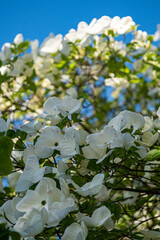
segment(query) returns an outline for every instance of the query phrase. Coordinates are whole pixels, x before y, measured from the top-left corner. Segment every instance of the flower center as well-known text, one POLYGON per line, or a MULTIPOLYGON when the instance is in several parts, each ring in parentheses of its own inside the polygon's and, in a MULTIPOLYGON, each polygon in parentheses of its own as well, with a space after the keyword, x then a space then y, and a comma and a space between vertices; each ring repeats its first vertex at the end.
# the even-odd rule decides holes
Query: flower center
POLYGON ((46 201, 44 200, 40 203, 44 206, 46 203, 46 201))

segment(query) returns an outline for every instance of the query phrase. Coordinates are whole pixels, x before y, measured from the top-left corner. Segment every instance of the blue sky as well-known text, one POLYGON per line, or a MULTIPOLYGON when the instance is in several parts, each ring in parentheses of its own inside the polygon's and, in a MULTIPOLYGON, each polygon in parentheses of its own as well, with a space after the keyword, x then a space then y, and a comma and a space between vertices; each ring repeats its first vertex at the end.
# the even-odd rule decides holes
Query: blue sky
POLYGON ((0 48, 4 42, 12 42, 14 38, 17 33, 23 33, 25 39, 33 40, 38 39, 41 43, 45 37, 47 37, 50 32, 56 34, 60 33, 64 35, 72 28, 76 28, 77 24, 81 21, 86 21, 88 24, 94 17, 99 18, 104 15, 112 17, 117 15, 121 17, 130 15, 136 23, 141 25, 140 29, 145 30, 151 34, 156 31, 156 26, 160 21, 160 0, 133 0, 135 1, 125 0, 78 0, 80 1, 72 0, 29 0, 25 1, 21 0, 17 1, 5 0, 7 1, 1 1, 0 28, 0 48))

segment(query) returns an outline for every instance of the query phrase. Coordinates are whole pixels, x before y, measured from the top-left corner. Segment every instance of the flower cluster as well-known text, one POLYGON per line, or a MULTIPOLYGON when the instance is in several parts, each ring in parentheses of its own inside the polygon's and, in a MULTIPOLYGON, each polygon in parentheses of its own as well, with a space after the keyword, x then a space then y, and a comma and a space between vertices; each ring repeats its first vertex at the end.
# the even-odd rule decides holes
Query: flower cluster
MULTIPOLYGON (((27 119, 41 113, 43 103, 50 97, 58 97, 63 98, 66 94, 70 97, 76 97, 74 86, 78 91, 79 95, 84 99, 82 103, 83 113, 83 117, 87 118, 87 122, 91 125, 93 121, 96 126, 104 125, 114 116, 125 108, 131 111, 139 111, 146 115, 153 116, 153 110, 156 112, 160 103, 160 93, 159 89, 160 79, 159 68, 160 70, 159 49, 156 43, 160 38, 159 26, 155 34, 151 35, 144 31, 138 30, 136 25, 130 16, 121 18, 117 16, 112 18, 104 16, 99 19, 93 19, 90 24, 83 22, 79 23, 77 29, 71 29, 65 36, 59 35, 55 36, 51 34, 46 38, 40 46, 38 40, 30 41, 24 41, 22 34, 18 34, 12 43, 5 43, 2 47, 0 54, 0 101, 2 113, 6 115, 11 113, 14 114, 14 118, 23 118, 24 114, 27 119), (104 115, 99 113, 105 112, 104 115)), ((58 114, 59 110, 51 109, 44 117, 48 117, 58 114)), ((58 122, 59 118, 53 118, 58 122)))
MULTIPOLYGON (((77 239, 81 240, 90 239, 120 239, 124 237, 135 239, 145 239, 149 236, 154 239, 160 238, 160 232, 155 230, 148 230, 148 218, 153 220, 154 228, 157 228, 160 209, 158 202, 159 190, 159 177, 155 174, 160 171, 159 159, 160 155, 160 135, 160 109, 158 110, 156 119, 144 117, 140 114, 126 110, 121 112, 99 131, 95 129, 92 133, 87 129, 83 129, 84 124, 81 118, 81 99, 65 96, 62 100, 56 97, 49 97, 44 104, 44 112, 37 115, 34 121, 24 124, 17 130, 7 121, 0 117, 0 145, 12 145, 10 150, 7 149, 5 154, 10 156, 12 160, 12 172, 7 176, 9 187, 2 187, 1 191, 6 197, 0 209, 0 223, 5 224, 5 228, 12 233, 19 233, 22 238, 27 240, 40 239, 51 239, 55 236, 63 240, 77 239), (151 210, 155 215, 149 218, 151 210), (151 208, 149 212, 146 211, 151 208)), ((3 166, 5 172, 5 162, 3 166)))

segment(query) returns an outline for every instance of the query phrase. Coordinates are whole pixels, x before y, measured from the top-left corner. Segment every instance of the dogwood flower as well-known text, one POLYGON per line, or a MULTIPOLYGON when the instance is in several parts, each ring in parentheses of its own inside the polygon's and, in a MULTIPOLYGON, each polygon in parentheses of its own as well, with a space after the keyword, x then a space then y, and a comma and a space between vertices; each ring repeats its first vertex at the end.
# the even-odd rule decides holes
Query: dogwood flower
POLYGON ((67 116, 68 114, 79 113, 81 110, 81 101, 77 100, 78 99, 71 98, 67 96, 65 96, 65 97, 63 100, 62 99, 60 104, 57 104, 57 111, 58 109, 63 116, 67 116))
POLYGON ((24 41, 23 36, 22 34, 17 34, 16 37, 15 36, 13 43, 14 41, 14 44, 18 45, 24 41))
POLYGON ((118 131, 133 127, 133 133, 138 129, 142 128, 144 126, 145 122, 144 118, 141 114, 132 112, 125 110, 121 112, 108 123, 108 126, 111 126, 118 131))
POLYGON ((10 124, 10 120, 8 117, 7 122, 2 118, 0 118, 0 132, 5 132, 6 133, 9 128, 10 124))
POLYGON ((53 179, 44 177, 43 178, 36 187, 35 190, 28 190, 26 194, 17 205, 16 208, 20 211, 25 212, 33 208, 40 210, 44 207, 47 209, 49 209, 50 202, 51 203, 55 201, 59 201, 61 198, 61 191, 56 187, 56 183, 53 179))
POLYGON ((10 43, 6 43, 2 46, 0 54, 0 59, 5 63, 9 58, 10 60, 12 56, 11 45, 10 43))
POLYGON ((76 189, 75 191, 82 196, 86 196, 90 195, 91 196, 96 194, 101 190, 103 181, 104 179, 104 174, 99 174, 95 175, 91 182, 89 182, 85 184, 81 187, 79 187, 76 183, 75 184, 73 180, 68 179, 67 182, 72 184, 76 189))
POLYGON ((66 229, 63 236, 62 235, 62 240, 85 240, 88 234, 88 231, 83 221, 82 220, 81 224, 77 223, 73 223, 68 227, 66 229))
POLYGON ((160 231, 150 230, 141 230, 141 231, 145 237, 144 239, 146 240, 155 239, 159 239, 160 237, 160 231))
POLYGON ((91 217, 86 216, 83 214, 79 212, 77 215, 77 219, 84 222, 86 226, 91 227, 98 227, 104 225, 107 229, 107 224, 110 220, 111 223, 112 224, 108 224, 108 230, 112 230, 114 226, 113 221, 111 218, 111 213, 109 209, 107 207, 103 206, 99 208, 94 211, 91 217), (112 225, 111 229, 110 227, 112 225))
POLYGON ((59 149, 61 154, 60 157, 64 160, 75 155, 79 153, 79 148, 78 144, 76 140, 76 137, 74 128, 66 128, 65 131, 64 137, 60 144, 60 145, 59 149))
POLYGON ((120 17, 116 16, 111 20, 110 27, 112 29, 119 34, 122 34, 127 33, 133 30, 133 26, 135 26, 135 22, 133 21, 131 17, 127 16, 128 17, 123 17, 121 20, 120 17))
POLYGON ((66 175, 66 171, 68 168, 66 164, 65 164, 63 160, 58 160, 58 162, 57 167, 53 167, 52 170, 52 172, 56 174, 55 178, 56 177, 58 179, 62 178, 65 179, 70 178, 70 176, 68 175, 66 175))
POLYGON ((157 30, 154 35, 154 41, 159 41, 160 39, 160 24, 157 25, 157 30))
POLYGON ((28 159, 25 165, 24 171, 23 172, 19 178, 16 185, 15 190, 17 192, 22 192, 28 190, 30 186, 31 186, 35 183, 39 182, 42 178, 44 174, 45 170, 45 167, 42 167, 40 170, 38 158, 36 156, 32 155, 28 158, 28 159))
POLYGON ((47 223, 50 226, 57 226, 61 220, 67 216, 69 212, 76 210, 77 208, 75 204, 75 202, 73 198, 69 198, 69 197, 65 199, 62 201, 57 202, 59 201, 57 201, 52 203, 49 209, 49 215, 47 223))
POLYGON ((131 134, 127 132, 128 133, 124 133, 118 132, 120 133, 117 133, 114 140, 110 145, 111 149, 114 148, 120 147, 124 147, 127 150, 132 146, 134 145, 135 138, 131 136, 131 134))
POLYGON ((23 173, 20 169, 20 171, 14 172, 8 175, 7 177, 9 186, 13 188, 15 188, 16 185, 19 178, 22 174, 23 173))
POLYGON ((23 159, 24 163, 26 163, 29 157, 33 155, 36 156, 35 147, 34 145, 26 145, 28 146, 24 149, 23 154, 23 159))
POLYGON ((33 140, 32 139, 32 137, 35 137, 38 131, 42 128, 43 124, 43 122, 38 121, 37 123, 33 121, 28 123, 27 123, 21 126, 20 129, 22 131, 26 132, 27 134, 27 141, 33 140))
POLYGON ((59 50, 61 50, 62 46, 62 36, 63 35, 59 34, 58 35, 54 37, 54 35, 52 34, 50 34, 49 37, 46 38, 40 47, 40 54, 43 55, 50 53, 54 53, 58 51, 59 50))
POLYGON ((8 225, 11 226, 15 224, 16 224, 17 221, 19 217, 23 216, 24 214, 24 212, 21 212, 16 209, 16 206, 21 199, 17 196, 15 197, 11 200, 6 201, 1 207, 0 210, 0 214, 2 214, 5 218, 5 223, 6 221, 8 225), (7 222, 6 220, 7 218, 7 222))
POLYGON ((32 208, 27 212, 23 215, 23 216, 19 218, 14 227, 14 231, 15 230, 20 233, 23 237, 27 237, 34 236, 40 233, 44 229, 44 225, 46 224, 48 216, 47 210, 44 208, 43 207, 40 211, 34 208, 32 208))
POLYGON ((56 97, 52 97, 48 98, 46 102, 44 104, 44 108, 46 112, 50 115, 52 115, 56 117, 60 112, 62 115, 63 116, 67 116, 69 114, 75 113, 79 113, 81 110, 81 101, 78 100, 74 98, 71 98, 67 96, 65 96, 62 100, 56 97))
POLYGON ((54 123, 55 125, 60 122, 61 118, 59 115, 60 112, 56 109, 56 105, 59 104, 60 104, 61 100, 58 98, 54 97, 50 98, 52 97, 48 98, 44 104, 43 105, 44 110, 46 113, 39 114, 38 117, 46 120, 51 120, 53 125, 54 123))
POLYGON ((94 197, 97 199, 99 200, 97 201, 104 201, 108 199, 110 194, 111 190, 107 190, 106 186, 102 185, 102 186, 100 190, 94 197))
POLYGON ((153 132, 148 131, 146 132, 144 132, 142 136, 142 141, 139 141, 138 139, 138 141, 142 146, 149 147, 153 145, 158 139, 159 137, 159 133, 158 132, 154 134, 151 133, 153 132))
POLYGON ((88 135, 86 141, 89 145, 82 148, 83 153, 86 158, 91 159, 100 159, 105 155, 107 147, 110 145, 115 137, 116 133, 116 130, 111 126, 105 126, 103 130, 99 133, 95 133, 88 135))
POLYGON ((60 129, 56 126, 50 126, 52 127, 47 127, 43 129, 38 140, 37 141, 35 145, 35 149, 36 155, 40 158, 45 158, 49 157, 53 154, 54 150, 59 150, 59 146, 64 137, 63 136, 61 133, 60 129))

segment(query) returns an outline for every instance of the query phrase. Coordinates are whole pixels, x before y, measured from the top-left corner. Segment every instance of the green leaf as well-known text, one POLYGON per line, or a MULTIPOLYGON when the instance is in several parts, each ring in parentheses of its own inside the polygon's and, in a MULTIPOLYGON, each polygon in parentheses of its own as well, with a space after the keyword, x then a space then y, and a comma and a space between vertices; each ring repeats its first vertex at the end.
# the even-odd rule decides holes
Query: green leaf
POLYGON ((116 220, 120 220, 119 219, 121 215, 121 208, 119 204, 117 203, 106 203, 106 205, 110 210, 116 220))
POLYGON ((156 149, 152 149, 154 150, 149 151, 146 156, 145 159, 145 161, 151 161, 160 160, 160 150, 156 149))
POLYGON ((15 138, 16 136, 16 132, 13 130, 9 129, 6 134, 9 138, 15 138))
POLYGON ((25 145, 24 144, 21 140, 17 140, 17 142, 15 144, 15 149, 17 149, 21 150, 21 151, 25 149, 25 145))
POLYGON ((10 158, 13 147, 13 142, 10 138, 6 136, 2 136, 1 138, 0 136, 0 175, 8 175, 12 170, 13 166, 12 162, 10 158))
POLYGON ((21 130, 20 135, 21 140, 25 140, 27 136, 27 133, 23 131, 22 132, 21 130))
POLYGON ((17 232, 12 231, 12 232, 9 233, 9 234, 12 238, 12 240, 20 240, 21 238, 20 234, 17 232))
POLYGON ((61 69, 65 67, 67 63, 65 60, 62 60, 62 61, 56 64, 55 63, 56 68, 61 69))

